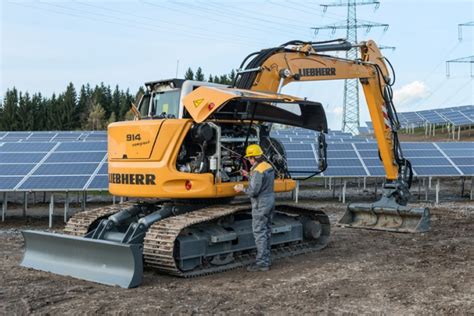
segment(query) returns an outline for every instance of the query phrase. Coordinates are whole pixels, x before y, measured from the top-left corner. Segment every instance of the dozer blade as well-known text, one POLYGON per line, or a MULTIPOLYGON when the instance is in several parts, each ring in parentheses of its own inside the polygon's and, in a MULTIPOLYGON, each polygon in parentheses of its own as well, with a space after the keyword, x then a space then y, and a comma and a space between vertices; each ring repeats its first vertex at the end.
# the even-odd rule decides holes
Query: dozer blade
POLYGON ((339 222, 340 225, 346 227, 361 228, 388 231, 416 233, 426 232, 430 230, 430 214, 428 208, 411 208, 400 205, 384 205, 380 202, 369 204, 349 204, 345 213, 339 222))
POLYGON ((25 242, 25 252, 21 266, 72 277, 109 285, 117 285, 124 288, 129 288, 139 286, 142 280, 143 271, 142 246, 137 244, 123 244, 114 242, 36 231, 22 231, 25 242))

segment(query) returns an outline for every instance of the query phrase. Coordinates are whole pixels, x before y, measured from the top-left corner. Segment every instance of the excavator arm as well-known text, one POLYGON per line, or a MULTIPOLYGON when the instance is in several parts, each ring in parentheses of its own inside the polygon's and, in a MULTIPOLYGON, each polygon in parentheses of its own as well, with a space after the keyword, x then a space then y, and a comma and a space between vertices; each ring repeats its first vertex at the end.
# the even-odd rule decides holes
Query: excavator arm
POLYGON ((378 145, 380 158, 385 169, 386 177, 382 199, 376 203, 368 204, 351 204, 342 220, 346 226, 370 228, 397 231, 425 231, 429 229, 429 209, 411 209, 406 207, 409 197, 409 190, 412 179, 412 171, 410 162, 404 158, 397 134, 399 126, 398 118, 392 100, 392 89, 393 81, 390 76, 385 57, 381 53, 375 42, 369 40, 356 45, 360 53, 360 59, 354 60, 341 58, 325 54, 329 51, 346 51, 355 47, 343 39, 325 42, 312 42, 292 41, 275 48, 266 49, 249 55, 244 61, 241 66, 234 84, 236 88, 277 93, 286 85, 292 82, 307 81, 358 79, 362 85, 378 145))

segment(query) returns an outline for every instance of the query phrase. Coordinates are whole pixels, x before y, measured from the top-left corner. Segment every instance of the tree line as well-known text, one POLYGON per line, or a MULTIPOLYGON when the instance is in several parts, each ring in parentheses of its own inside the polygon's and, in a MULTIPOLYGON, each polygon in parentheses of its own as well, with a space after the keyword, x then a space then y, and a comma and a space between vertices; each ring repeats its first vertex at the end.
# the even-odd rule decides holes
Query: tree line
MULTIPOLYGON (((93 87, 89 84, 82 85, 78 91, 73 84, 69 83, 65 91, 58 94, 54 93, 48 97, 43 95, 39 92, 33 93, 20 91, 14 87, 7 90, 0 105, 0 131, 30 131, 53 130, 104 130, 110 122, 132 119, 133 115, 130 110, 131 103, 136 101, 137 96, 145 91, 141 86, 136 93, 131 93, 129 89, 122 89, 117 85, 113 88, 109 85, 102 83, 93 87)), ((189 67, 186 72, 184 78, 193 80, 213 82, 230 85, 234 79, 236 74, 234 70, 227 74, 217 76, 209 75, 207 80, 200 66, 194 71, 189 67)))

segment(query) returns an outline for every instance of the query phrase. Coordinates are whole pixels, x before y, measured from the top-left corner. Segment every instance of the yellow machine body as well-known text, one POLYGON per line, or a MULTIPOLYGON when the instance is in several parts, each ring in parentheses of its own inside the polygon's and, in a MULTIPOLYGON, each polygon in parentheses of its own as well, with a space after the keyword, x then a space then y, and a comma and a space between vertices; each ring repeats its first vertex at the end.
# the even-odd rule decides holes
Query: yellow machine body
MULTIPOLYGON (((182 143, 193 123, 192 119, 165 119, 161 120, 146 120, 111 123, 108 128, 108 148, 109 190, 112 195, 146 198, 174 198, 189 199, 231 197, 239 194, 233 190, 234 185, 242 182, 218 182, 212 173, 191 173, 178 171, 176 167, 177 156, 182 143)), ((292 191, 295 187, 295 181, 291 179, 276 179, 275 184, 275 192, 282 192, 292 191)))

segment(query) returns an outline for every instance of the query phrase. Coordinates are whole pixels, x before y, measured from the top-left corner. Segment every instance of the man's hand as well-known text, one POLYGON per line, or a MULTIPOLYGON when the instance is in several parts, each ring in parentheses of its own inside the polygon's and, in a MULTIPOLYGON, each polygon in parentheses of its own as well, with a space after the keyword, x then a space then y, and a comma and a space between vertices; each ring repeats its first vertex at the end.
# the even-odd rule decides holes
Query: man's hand
POLYGON ((234 186, 234 190, 237 192, 242 192, 244 191, 244 187, 243 184, 238 184, 234 186))
POLYGON ((241 170, 240 171, 242 176, 244 177, 248 177, 248 171, 243 169, 241 170))

